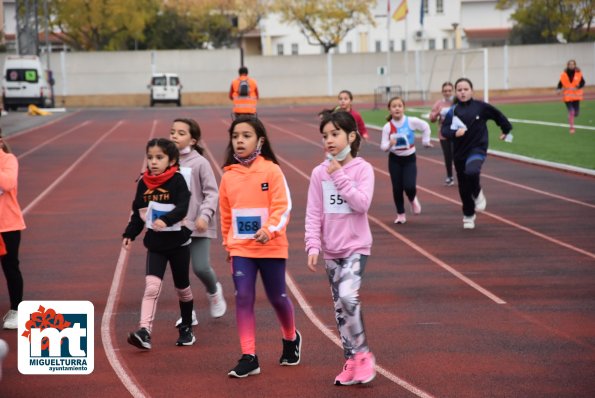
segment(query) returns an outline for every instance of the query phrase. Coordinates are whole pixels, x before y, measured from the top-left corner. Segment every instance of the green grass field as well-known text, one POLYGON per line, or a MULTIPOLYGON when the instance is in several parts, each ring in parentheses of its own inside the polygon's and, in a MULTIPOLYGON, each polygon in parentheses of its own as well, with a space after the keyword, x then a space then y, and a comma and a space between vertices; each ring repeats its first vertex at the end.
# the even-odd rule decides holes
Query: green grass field
MULTIPOLYGON (((595 101, 581 101, 580 117, 575 119, 576 126, 586 126, 591 129, 577 127, 575 134, 570 135, 567 125, 567 109, 561 101, 551 102, 512 104, 495 104, 511 121, 513 125, 513 132, 514 139, 512 143, 507 143, 499 140, 500 131, 495 123, 489 122, 490 143, 489 148, 495 150, 595 170, 595 101), (538 122, 544 122, 564 124, 564 126, 550 126, 535 124, 538 122)), ((385 118, 388 114, 388 109, 380 110, 361 110, 362 116, 367 124, 382 126, 387 122, 385 118)), ((413 116, 428 115, 430 107, 411 107, 406 109, 406 113, 413 116)), ((436 124, 432 124, 432 136, 436 137, 436 124)))

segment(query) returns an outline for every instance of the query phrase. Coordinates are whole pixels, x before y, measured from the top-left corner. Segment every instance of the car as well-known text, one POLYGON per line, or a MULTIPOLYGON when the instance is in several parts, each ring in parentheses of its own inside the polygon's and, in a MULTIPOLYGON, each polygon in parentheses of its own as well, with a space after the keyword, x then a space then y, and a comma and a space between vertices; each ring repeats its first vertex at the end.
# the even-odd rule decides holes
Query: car
POLYGON ((151 81, 148 87, 150 90, 150 106, 153 107, 157 103, 174 103, 178 106, 181 106, 182 102, 182 86, 178 75, 174 73, 154 73, 152 77, 151 81))
POLYGON ((4 65, 2 79, 2 95, 4 109, 15 110, 19 107, 26 107, 32 104, 41 107, 53 107, 53 87, 54 82, 50 71, 46 71, 39 57, 31 55, 13 56, 11 55, 6 58, 4 65))

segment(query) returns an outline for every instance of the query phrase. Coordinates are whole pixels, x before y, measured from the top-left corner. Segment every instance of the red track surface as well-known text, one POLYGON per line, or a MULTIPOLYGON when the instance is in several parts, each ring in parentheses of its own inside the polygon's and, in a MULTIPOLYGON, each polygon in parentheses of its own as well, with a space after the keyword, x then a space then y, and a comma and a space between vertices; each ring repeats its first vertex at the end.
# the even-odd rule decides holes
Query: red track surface
MULTIPOLYGON (((235 325, 232 282, 219 240, 213 242, 211 256, 231 308, 222 319, 209 318, 204 288, 195 276, 191 277, 200 323, 196 329, 197 344, 191 347, 175 347, 177 332, 173 325, 178 316, 176 297, 168 273, 160 300, 153 335, 153 351, 142 352, 126 343, 127 333, 136 328, 144 282, 145 250, 137 240, 128 261, 119 261, 121 237, 144 156, 144 145, 151 135, 166 136, 173 117, 190 116, 199 120, 211 160, 220 163, 227 140, 229 109, 186 109, 84 110, 53 123, 13 137, 9 141, 20 160, 20 199, 28 227, 22 237, 21 254, 26 300, 91 300, 95 307, 95 371, 89 376, 24 376, 17 371, 17 332, 2 329, 0 336, 11 346, 0 385, 0 397, 63 396, 120 396, 281 397, 416 397, 594 397, 595 393, 595 178, 489 157, 482 180, 488 201, 487 213, 479 214, 475 231, 463 231, 457 187, 444 187, 440 148, 418 151, 418 189, 424 212, 401 226, 392 225, 395 214, 385 154, 378 149, 379 133, 371 131, 372 140, 362 148, 362 155, 376 167, 376 191, 370 214, 374 242, 361 293, 368 338, 380 369, 377 378, 367 386, 337 387, 331 383, 343 364, 342 351, 331 339, 336 336, 330 292, 321 265, 317 274, 307 271, 303 242, 305 204, 309 173, 322 157, 316 114, 319 108, 265 108, 261 112, 291 189, 294 208, 288 232, 291 246, 288 267, 298 326, 304 338, 302 363, 296 367, 280 367, 277 362, 281 347, 279 325, 260 287, 257 299, 257 348, 263 373, 243 380, 227 378, 227 371, 234 366, 240 354, 235 325)), ((9 307, 5 289, 0 297, 2 313, 9 307)))

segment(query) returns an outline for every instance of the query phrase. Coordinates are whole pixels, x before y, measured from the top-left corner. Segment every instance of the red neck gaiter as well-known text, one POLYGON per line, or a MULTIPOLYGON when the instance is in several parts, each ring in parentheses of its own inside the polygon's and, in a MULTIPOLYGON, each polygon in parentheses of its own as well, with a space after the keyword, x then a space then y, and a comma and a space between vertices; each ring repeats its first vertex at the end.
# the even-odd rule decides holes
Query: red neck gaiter
POLYGON ((150 189, 155 189, 163 184, 171 178, 172 178, 174 174, 178 171, 178 166, 172 166, 164 172, 156 176, 150 174, 148 169, 145 171, 142 177, 144 184, 150 189))

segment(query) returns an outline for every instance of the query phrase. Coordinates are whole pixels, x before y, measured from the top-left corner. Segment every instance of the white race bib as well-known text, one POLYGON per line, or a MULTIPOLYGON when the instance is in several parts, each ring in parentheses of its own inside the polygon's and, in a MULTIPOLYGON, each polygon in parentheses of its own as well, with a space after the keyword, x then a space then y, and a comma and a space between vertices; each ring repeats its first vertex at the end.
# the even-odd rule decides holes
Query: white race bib
POLYGON ((254 239, 254 235, 266 222, 268 218, 268 208, 244 208, 242 209, 232 209, 232 215, 233 237, 236 239, 254 239))
POLYGON ((192 184, 192 169, 189 167, 180 167, 179 170, 180 173, 184 178, 187 184, 189 190, 191 190, 192 184))
POLYGON ((349 206, 344 198, 342 198, 337 189, 332 181, 322 181, 323 195, 324 213, 345 214, 352 213, 352 209, 349 206))
MULTIPOLYGON (((159 217, 170 212, 175 208, 175 204, 166 204, 150 201, 146 211, 146 224, 145 224, 148 229, 153 229, 152 225, 159 217)), ((179 222, 171 226, 166 227, 159 231, 181 231, 181 223, 179 222)), ((142 213, 141 216, 142 219, 142 213)))

